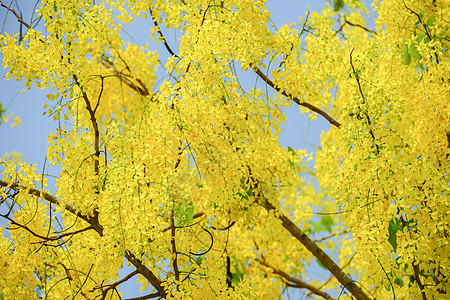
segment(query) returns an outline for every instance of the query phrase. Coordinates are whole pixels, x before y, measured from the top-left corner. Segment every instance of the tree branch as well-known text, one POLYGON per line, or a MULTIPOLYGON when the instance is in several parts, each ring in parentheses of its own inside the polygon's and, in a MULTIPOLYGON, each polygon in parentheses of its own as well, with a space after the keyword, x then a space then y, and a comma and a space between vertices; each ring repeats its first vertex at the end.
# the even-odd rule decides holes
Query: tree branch
POLYGON ((106 299, 107 294, 109 290, 113 290, 116 289, 117 286, 127 281, 139 273, 137 269, 136 270, 126 276, 122 279, 115 282, 106 286, 104 290, 102 285, 102 287, 98 287, 102 289, 102 299, 106 299))
MULTIPOLYGON (((404 0, 403 1, 404 7, 417 17, 419 21, 424 28, 428 38, 429 38, 430 42, 432 39, 432 37, 429 31, 428 30, 427 26, 423 21, 419 14, 414 11, 407 6, 404 0)), ((435 47, 433 45, 432 48, 435 52, 434 54, 435 54, 436 63, 439 64, 439 58, 435 47)))
POLYGON ((375 30, 369 29, 359 24, 356 24, 351 22, 346 19, 344 19, 346 24, 356 27, 358 27, 366 31, 367 32, 371 33, 376 35, 377 34, 375 30))
MULTIPOLYGON (((354 253, 347 263, 342 266, 341 269, 343 270, 350 264, 354 257, 355 257, 356 253, 354 253)), ((317 288, 319 289, 323 288, 325 286, 329 283, 334 276, 331 276, 329 279, 320 286, 317 288)))
POLYGON ((332 300, 335 298, 333 298, 328 294, 313 286, 299 279, 295 278, 284 272, 276 268, 265 261, 257 258, 256 260, 261 264, 267 267, 272 269, 274 273, 282 277, 286 280, 292 283, 293 283, 292 287, 302 288, 307 289, 313 293, 324 298, 328 300, 332 300))
POLYGON ((174 53, 168 44, 161 31, 160 28, 159 23, 158 25, 157 20, 153 15, 153 13, 150 7, 149 10, 152 20, 161 39, 168 52, 169 52, 171 56, 176 56, 174 57, 179 58, 177 54, 174 53))
POLYGON ((315 243, 321 242, 332 237, 348 233, 351 231, 348 230, 344 230, 344 231, 336 233, 331 234, 327 236, 317 239, 314 240, 315 243))
MULTIPOLYGON (((115 75, 124 83, 129 87, 134 90, 140 95, 143 96, 147 96, 150 94, 148 90, 145 86, 140 79, 134 79, 142 86, 140 87, 138 86, 128 79, 128 77, 135 78, 132 76, 127 76, 117 69, 113 62, 109 60, 106 56, 102 55, 99 59, 100 63, 107 68, 111 69, 114 75, 115 75)), ((127 65, 127 69, 129 69, 127 65)), ((123 61, 125 60, 120 59, 123 61)))
MULTIPOLYGON (((0 0, 0 6, 5 8, 12 13, 13 13, 17 20, 28 29, 32 28, 31 27, 28 23, 23 20, 19 14, 13 9, 7 6, 0 0)), ((45 44, 45 41, 41 38, 40 37, 39 41, 45 44)), ((19 41, 20 43, 20 40, 19 41)))
POLYGON ((417 265, 414 264, 414 262, 410 265, 412 265, 414 272, 414 277, 417 282, 417 284, 420 290, 422 297, 423 300, 427 300, 426 293, 425 295, 425 290, 424 286, 421 281, 420 278, 418 271, 417 265))
POLYGON ((123 299, 124 300, 143 300, 155 298, 159 298, 159 299, 161 298, 160 293, 153 293, 151 294, 150 294, 138 297, 123 299))
POLYGON ((336 278, 356 299, 360 300, 368 300, 370 299, 355 283, 352 279, 345 274, 342 270, 322 249, 317 246, 311 238, 310 238, 303 232, 291 221, 280 211, 275 208, 267 199, 263 199, 262 205, 269 211, 274 211, 278 219, 282 221, 282 226, 289 232, 301 243, 324 265, 336 278))
MULTIPOLYGON (((55 236, 47 237, 49 236, 43 236, 36 233, 27 226, 22 224, 20 224, 13 219, 8 216, 2 215, 0 215, 10 221, 12 225, 15 225, 20 228, 23 228, 34 236, 45 241, 56 241, 64 237, 68 236, 72 237, 76 234, 92 229, 95 229, 91 226, 89 226, 75 231, 62 234, 55 236)), ((16 228, 12 228, 10 229, 14 229, 16 228)))
POLYGON ((305 107, 318 114, 325 118, 329 123, 339 128, 341 125, 339 122, 334 119, 324 111, 319 108, 312 105, 306 102, 302 101, 298 98, 291 94, 281 89, 272 82, 254 63, 250 63, 250 66, 253 70, 261 79, 278 92, 285 96, 286 97, 292 100, 299 105, 305 107))
POLYGON ((158 292, 160 297, 164 298, 166 297, 166 293, 164 289, 161 284, 161 280, 156 277, 142 262, 142 261, 136 258, 129 250, 125 250, 125 256, 127 259, 129 261, 134 265, 141 275, 142 275, 155 287, 158 292))
POLYGON ((172 261, 172 266, 174 271, 175 277, 175 278, 178 282, 180 278, 180 275, 178 265, 178 258, 177 260, 178 253, 176 248, 176 244, 175 217, 173 208, 172 207, 171 224, 171 233, 172 261))
POLYGON ((19 191, 24 188, 27 189, 28 194, 39 197, 48 201, 53 204, 57 205, 76 216, 90 224, 92 228, 101 236, 103 236, 103 227, 99 224, 97 214, 92 217, 89 215, 85 215, 78 211, 69 204, 63 202, 59 199, 48 193, 32 188, 21 187, 18 183, 9 183, 0 179, 0 186, 6 187, 14 190, 19 191))
POLYGON ((334 35, 337 35, 343 28, 346 24, 350 25, 351 26, 358 27, 366 31, 367 32, 377 35, 377 32, 371 29, 369 29, 359 24, 356 24, 349 21, 344 17, 344 23, 342 23, 337 31, 335 31, 334 35))
POLYGON ((282 226, 295 238, 321 262, 336 278, 357 300, 368 300, 370 299, 352 279, 346 275, 338 265, 307 235, 302 231, 291 221, 265 197, 259 187, 260 181, 253 176, 251 168, 247 165, 252 192, 254 198, 257 203, 265 208, 269 212, 273 211, 274 215, 282 222, 282 226))
MULTIPOLYGON (((97 108, 97 106, 94 110, 92 107, 89 99, 86 92, 83 89, 80 82, 79 81, 77 75, 72 75, 72 76, 75 82, 75 83, 79 88, 81 92, 86 105, 86 109, 88 110, 91 122, 93 127, 94 133, 94 151, 95 149, 94 156, 95 156, 94 163, 94 171, 96 175, 99 175, 99 158, 100 154, 99 143, 100 136, 97 120, 95 115, 95 111, 97 108)), ((99 98, 102 95, 100 94, 99 98)), ((97 100, 100 101, 100 98, 97 100)), ((103 84, 103 79, 102 82, 103 84)), ((103 91, 103 86, 102 89, 103 91)))

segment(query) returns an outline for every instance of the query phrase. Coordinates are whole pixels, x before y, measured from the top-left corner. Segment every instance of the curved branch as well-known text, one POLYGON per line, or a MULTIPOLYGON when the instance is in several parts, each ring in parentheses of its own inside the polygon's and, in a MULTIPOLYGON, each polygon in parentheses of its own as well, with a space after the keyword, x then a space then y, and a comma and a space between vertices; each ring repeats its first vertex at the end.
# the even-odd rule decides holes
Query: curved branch
MULTIPOLYGON (((78 211, 73 207, 69 204, 65 203, 61 200, 46 192, 36 189, 32 188, 27 190, 28 194, 39 197, 48 201, 53 204, 57 205, 76 216, 90 224, 92 228, 101 236, 103 236, 103 227, 99 224, 98 219, 98 214, 94 214, 94 218, 89 215, 85 215, 78 211)), ((14 190, 18 191, 25 188, 16 183, 9 183, 0 179, 0 186, 6 187, 14 190)))
POLYGON ((250 63, 249 65, 253 70, 261 79, 278 92, 290 99, 292 100, 299 105, 307 108, 314 112, 315 112, 323 117, 331 124, 339 128, 341 125, 339 122, 334 119, 324 111, 319 108, 314 106, 309 103, 301 101, 300 99, 282 89, 277 86, 258 68, 254 63, 250 63))
POLYGON ((212 248, 214 243, 214 239, 212 233, 210 232, 206 229, 202 227, 202 229, 208 233, 211 239, 211 243, 208 249, 203 252, 199 253, 197 253, 189 252, 189 254, 196 256, 202 256, 209 252, 212 248))
MULTIPOLYGON (((417 17, 419 21, 424 28, 428 38, 431 40, 432 40, 432 37, 429 31, 427 26, 423 21, 419 14, 414 11, 406 5, 405 1, 403 0, 404 7, 417 17)), ((435 52, 434 54, 435 54, 436 63, 439 64, 439 58, 435 47, 433 45, 432 48, 435 52)))
POLYGON ((271 265, 265 261, 257 258, 256 260, 261 264, 267 267, 272 269, 274 273, 282 277, 286 280, 292 283, 293 283, 293 287, 308 289, 308 290, 317 295, 328 300, 332 300, 335 298, 333 298, 328 294, 313 286, 299 279, 295 278, 284 272, 275 268, 275 267, 271 265))
POLYGON ((110 290, 114 290, 115 289, 121 284, 127 281, 139 273, 137 269, 126 276, 122 279, 115 282, 106 286, 104 290, 103 288, 105 287, 98 287, 102 289, 102 295, 103 299, 106 299, 107 294, 110 290))
POLYGON ((354 27, 358 27, 366 31, 367 32, 371 33, 375 35, 377 35, 377 32, 375 30, 369 29, 359 24, 354 23, 349 21, 344 17, 344 23, 341 24, 338 30, 335 31, 334 36, 335 36, 340 32, 342 31, 343 27, 347 24, 354 27))
POLYGON ((161 31, 160 28, 159 24, 158 24, 156 19, 153 15, 151 8, 149 8, 149 10, 152 20, 163 43, 167 50, 170 54, 171 55, 177 57, 175 58, 179 58, 177 54, 174 53, 168 44, 161 31))
MULTIPOLYGON (((0 215, 10 221, 12 225, 16 225, 18 228, 22 228, 24 229, 34 236, 45 241, 56 241, 67 236, 71 237, 77 234, 94 228, 91 226, 86 227, 79 230, 58 235, 49 237, 40 235, 29 228, 28 226, 21 224, 18 223, 8 216, 2 215, 0 215)), ((13 229, 17 229, 15 228, 10 228, 13 229)))

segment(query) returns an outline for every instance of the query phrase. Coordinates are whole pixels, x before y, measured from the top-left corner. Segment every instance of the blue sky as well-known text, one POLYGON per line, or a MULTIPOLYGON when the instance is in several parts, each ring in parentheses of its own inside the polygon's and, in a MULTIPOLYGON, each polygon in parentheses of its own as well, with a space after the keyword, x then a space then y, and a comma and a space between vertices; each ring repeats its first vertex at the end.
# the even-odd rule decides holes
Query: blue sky
MULTIPOLYGON (((43 103, 48 102, 45 95, 49 92, 33 88, 29 90, 23 87, 23 83, 2 79, 8 70, 1 68, 0 73, 0 101, 7 110, 7 114, 12 114, 21 118, 23 124, 15 128, 10 128, 11 120, 9 123, 0 125, 0 155, 13 151, 21 152, 25 161, 31 164, 37 164, 38 170, 42 170, 45 161, 47 142, 47 136, 58 128, 58 124, 50 117, 43 115, 43 103)), ((280 140, 280 144, 284 146, 290 146, 295 149, 307 147, 310 152, 320 144, 320 135, 323 130, 328 130, 329 125, 322 117, 311 123, 306 115, 300 114, 298 106, 292 105, 291 109, 286 112, 287 121, 284 125, 280 140)), ((310 1, 276 0, 268 2, 267 7, 272 14, 271 18, 277 27, 289 22, 299 22, 299 17, 304 15, 310 5, 312 11, 320 10, 323 6, 324 1, 310 1)), ((151 47, 148 28, 152 25, 151 20, 139 20, 136 24, 126 27, 127 34, 131 35, 139 44, 150 42, 149 50, 157 49, 162 54, 161 59, 167 58, 167 52, 161 45, 151 47)), ((18 32, 19 24, 10 13, 5 21, 6 10, 0 7, 0 19, 3 23, 2 30, 8 32, 18 32)), ((34 1, 22 1, 18 1, 24 20, 30 22, 34 1)), ((119 287, 119 291, 127 291, 127 297, 139 296, 137 283, 133 280, 119 287)), ((126 275, 126 271, 131 272, 132 268, 126 268, 120 272, 122 276, 126 275)), ((50 174, 57 175, 58 169, 49 169, 50 174)), ((293 299, 299 299, 300 294, 294 293, 293 299)), ((4 0, 4 4, 9 4, 11 0, 4 0)), ((128 36, 124 35, 125 39, 131 40, 128 36)), ((169 35, 165 37, 172 42, 169 35)), ((328 273, 322 278, 327 279, 328 273)), ((5 224, 1 220, 0 224, 5 224)))

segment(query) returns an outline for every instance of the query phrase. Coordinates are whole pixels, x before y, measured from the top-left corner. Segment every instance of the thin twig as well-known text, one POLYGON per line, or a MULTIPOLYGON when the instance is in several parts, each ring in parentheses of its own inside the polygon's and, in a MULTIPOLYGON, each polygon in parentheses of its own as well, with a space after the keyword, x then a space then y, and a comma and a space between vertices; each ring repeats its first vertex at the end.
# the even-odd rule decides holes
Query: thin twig
MULTIPOLYGON (((305 21, 304 22, 301 30, 299 34, 299 38, 306 30, 305 29, 310 13, 308 10, 305 21)), ((279 71, 281 68, 284 64, 289 56, 289 52, 281 61, 278 67, 279 71)), ((289 51, 292 52, 294 46, 293 42, 289 51)))
MULTIPOLYGON (((19 223, 15 221, 11 218, 8 216, 0 215, 10 221, 12 225, 14 225, 24 229, 30 233, 34 236, 41 239, 45 241, 56 241, 67 236, 72 236, 79 233, 89 230, 94 229, 92 226, 85 227, 85 228, 55 236, 43 236, 36 233, 27 226, 19 223)), ((9 229, 13 229, 15 228, 11 228, 9 229)))
MULTIPOLYGON (((20 23, 24 25, 27 29, 30 29, 31 27, 28 23, 23 20, 19 14, 13 9, 7 6, 0 0, 0 6, 5 8, 9 11, 14 14, 14 15, 20 23)), ((39 41, 43 43, 45 43, 45 41, 41 38, 39 38, 39 41)))
POLYGON ((102 293, 103 299, 106 299, 107 293, 111 290, 115 289, 121 284, 127 281, 139 273, 137 269, 135 270, 126 276, 122 279, 115 282, 106 286, 104 290, 103 287, 104 286, 96 288, 97 289, 102 289, 102 293))
POLYGON ((280 270, 271 265, 264 260, 257 258, 256 260, 261 264, 267 267, 272 269, 274 273, 280 276, 286 280, 293 284, 289 286, 310 290, 309 291, 328 300, 330 300, 335 299, 330 296, 330 295, 311 285, 301 280, 291 276, 283 271, 280 270))
MULTIPOLYGON (((407 9, 416 16, 421 24, 424 28, 428 38, 429 38, 430 42, 432 39, 432 37, 429 31, 427 26, 422 20, 422 19, 419 14, 418 14, 407 6, 405 2, 406 1, 403 1, 404 7, 407 9)), ((432 46, 432 49, 436 52, 434 53, 435 55, 436 63, 439 64, 439 60, 437 52, 434 46, 432 46)))
POLYGON ((102 55, 99 59, 99 62, 104 66, 112 70, 114 74, 115 75, 124 83, 129 87, 134 90, 140 95, 143 96, 147 96, 150 94, 148 90, 145 86, 140 79, 137 79, 130 75, 126 75, 122 72, 118 70, 117 69, 113 62, 110 61, 106 56, 102 55), (132 82, 132 81, 127 78, 129 77, 134 79, 142 86, 140 87, 136 85, 132 82))
POLYGON ((331 234, 327 236, 317 239, 314 240, 315 243, 321 242, 332 237, 348 233, 351 231, 348 230, 344 230, 344 231, 336 233, 331 234))
MULTIPOLYGON (((341 269, 343 270, 349 265, 356 255, 356 253, 354 253, 347 263, 342 266, 341 269)), ((317 288, 320 289, 327 285, 334 277, 335 276, 330 276, 327 281, 325 281, 322 285, 317 288)))
POLYGON ((350 53, 350 63, 353 73, 355 79, 356 79, 360 94, 363 100, 364 101, 365 101, 365 97, 363 92, 362 89, 359 78, 359 75, 355 68, 353 64, 352 53, 353 55, 354 48, 353 48, 350 53))
POLYGON ((359 24, 356 24, 351 22, 346 19, 344 19, 346 24, 356 27, 358 27, 366 31, 367 32, 377 35, 377 32, 371 29, 369 29, 359 24))
MULTIPOLYGON (((353 48, 350 53, 350 63, 353 73, 353 75, 357 83, 360 95, 361 95, 363 102, 363 104, 366 104, 366 98, 362 90, 362 87, 360 81, 359 74, 356 70, 354 66, 353 61, 352 54, 354 50, 354 48, 353 48)), ((376 142, 376 138, 372 128, 373 127, 371 123, 370 117, 366 111, 362 111, 366 119, 369 126, 369 132, 372 138, 372 141, 376 148, 376 154, 378 155, 380 152, 379 146, 376 142)))
POLYGON ((334 36, 335 36, 340 32, 342 31, 343 27, 347 24, 351 26, 358 27, 366 31, 367 32, 377 35, 377 32, 371 29, 369 29, 359 24, 355 24, 355 23, 348 21, 344 16, 344 23, 341 24, 338 30, 335 31, 334 36))
POLYGON ((83 295, 82 289, 83 287, 86 283, 88 279, 94 265, 92 263, 90 267, 90 268, 83 283, 82 284, 79 288, 78 290, 72 298, 72 300, 75 299, 79 292, 80 294, 80 291, 83 295))
POLYGON ((163 43, 167 50, 170 54, 172 56, 176 56, 174 57, 179 58, 177 54, 174 53, 168 44, 161 31, 160 28, 159 23, 158 25, 157 20, 153 15, 153 13, 150 7, 149 10, 153 22, 160 37, 163 43))

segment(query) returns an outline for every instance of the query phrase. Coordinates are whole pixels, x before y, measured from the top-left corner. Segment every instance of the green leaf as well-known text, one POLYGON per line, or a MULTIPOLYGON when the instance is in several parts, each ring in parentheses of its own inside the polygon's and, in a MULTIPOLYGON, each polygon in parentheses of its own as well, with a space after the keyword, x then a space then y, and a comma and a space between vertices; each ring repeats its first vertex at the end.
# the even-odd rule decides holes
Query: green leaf
POLYGON ((334 0, 333 3, 333 8, 335 12, 336 12, 340 10, 344 7, 345 2, 342 0, 334 0))
POLYGON ((399 218, 395 218, 394 220, 389 221, 389 226, 388 230, 389 232, 389 236, 388 240, 389 242, 392 246, 394 250, 395 253, 397 249, 397 239, 396 234, 397 232, 402 230, 403 226, 402 228, 401 222, 399 218))
POLYGON ((323 229, 323 228, 321 223, 317 222, 313 223, 312 224, 314 229, 314 233, 318 233, 324 230, 323 229))
POLYGON ((425 14, 425 12, 422 8, 419 13, 420 20, 421 18, 422 20, 425 14))
POLYGON ((432 15, 428 17, 426 24, 426 26, 430 28, 434 26, 435 22, 435 17, 432 15))
POLYGON ((427 33, 422 33, 418 35, 415 39, 416 43, 419 44, 423 41, 428 42, 429 40, 427 35, 425 34, 427 33))
MULTIPOLYGON (((288 152, 290 152, 293 156, 297 157, 298 155, 294 149, 290 147, 287 148, 288 152)), ((288 159, 288 161, 291 167, 295 168, 296 166, 296 164, 290 159, 288 159)))
POLYGON ((236 194, 240 196, 241 200, 247 200, 253 195, 251 187, 248 184, 247 180, 244 180, 242 177, 240 180, 240 185, 242 189, 243 190, 239 192, 236 194))
POLYGON ((232 281, 234 284, 238 284, 239 282, 243 280, 245 273, 239 268, 239 264, 238 261, 235 256, 231 256, 232 259, 233 257, 235 272, 232 272, 232 281))
POLYGON ((404 287, 404 282, 399 278, 395 278, 394 281, 394 283, 402 287, 403 285, 404 287))
POLYGON ((321 223, 324 229, 328 231, 330 234, 332 231, 332 226, 334 223, 333 219, 329 216, 322 216, 321 219, 321 223))
POLYGON ((288 152, 290 152, 293 156, 297 157, 298 156, 296 152, 293 148, 289 147, 288 146, 288 150, 287 148, 288 152))
POLYGON ((316 259, 317 264, 321 267, 326 270, 328 270, 316 257, 315 261, 316 259))
POLYGON ((407 44, 405 42, 402 47, 402 60, 403 64, 408 65, 410 64, 411 60, 411 56, 409 52, 409 48, 407 44))
POLYGON ((198 257, 194 259, 194 260, 198 266, 200 266, 203 260, 203 256, 198 256, 198 257))
POLYGON ((6 112, 3 108, 3 106, 1 102, 0 105, 0 125, 2 122, 2 118, 4 113, 6 112))
POLYGON ((419 61, 421 58, 421 56, 417 50, 416 46, 413 42, 409 48, 409 54, 414 58, 419 61))
POLYGON ((327 231, 331 233, 332 231, 332 226, 334 223, 334 222, 332 218, 328 216, 322 216, 319 221, 312 223, 313 222, 309 223, 312 224, 314 229, 314 233, 319 233, 326 230, 327 231))
POLYGON ((240 270, 241 269, 236 269, 236 272, 232 273, 232 281, 234 284, 238 284, 239 282, 243 280, 245 273, 240 270))
POLYGON ((184 201, 183 203, 178 206, 175 210, 175 220, 174 222, 176 227, 192 224, 193 220, 194 212, 194 208, 192 204, 192 202, 184 201))

